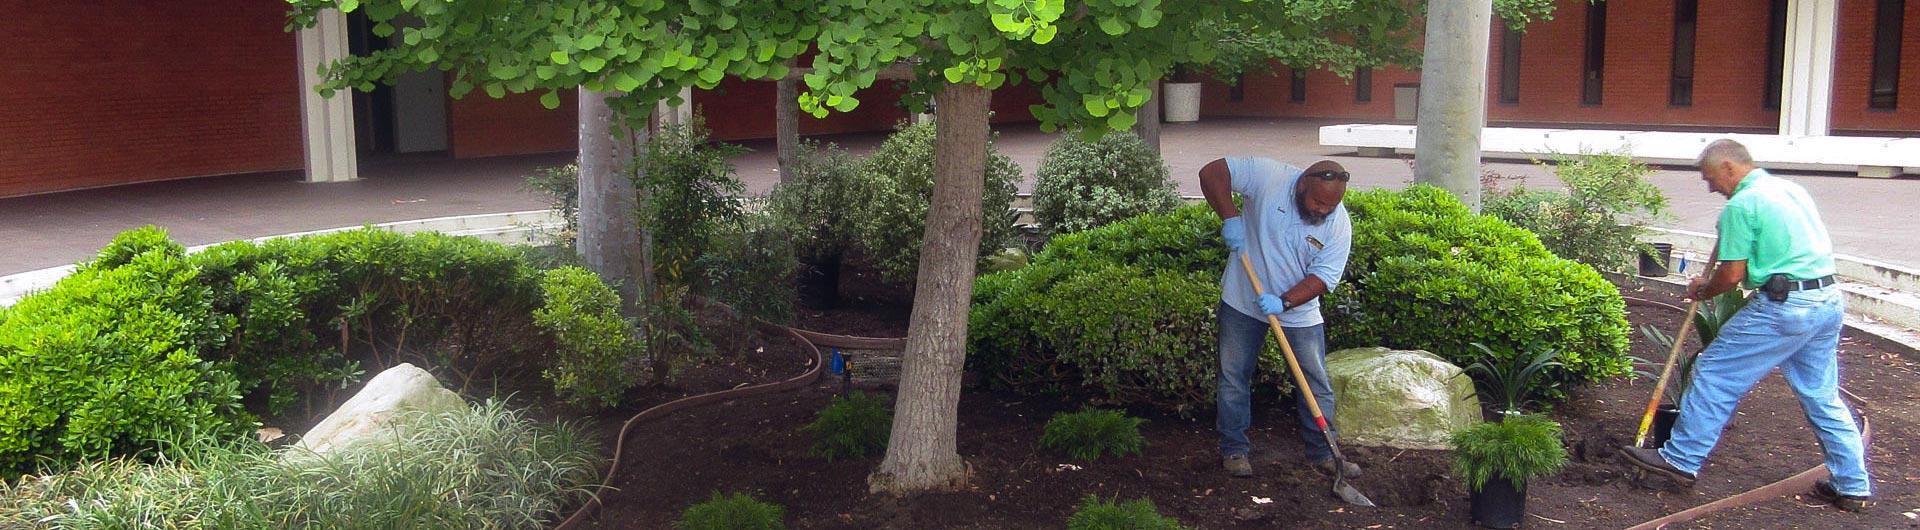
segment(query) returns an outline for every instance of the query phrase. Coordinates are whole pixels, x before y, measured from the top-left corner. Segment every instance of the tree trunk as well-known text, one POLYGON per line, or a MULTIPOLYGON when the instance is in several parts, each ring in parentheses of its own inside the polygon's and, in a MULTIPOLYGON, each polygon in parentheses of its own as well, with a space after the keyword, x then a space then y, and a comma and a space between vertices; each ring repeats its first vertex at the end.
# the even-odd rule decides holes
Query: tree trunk
POLYGON ((782 78, 776 82, 776 139, 778 167, 781 183, 789 182, 792 178, 793 158, 799 144, 797 96, 797 82, 791 78, 782 78))
POLYGON ((1160 79, 1156 79, 1151 82, 1152 94, 1144 106, 1139 109, 1136 115, 1137 120, 1132 131, 1156 154, 1161 153, 1162 106, 1162 91, 1160 79))
POLYGON ((982 204, 988 135, 989 90, 970 84, 949 84, 936 97, 936 183, 924 234, 909 332, 904 352, 891 435, 884 461, 869 479, 871 492, 898 494, 965 487, 969 470, 956 449, 957 416, 967 333, 968 313, 982 227, 982 204))
POLYGON ((636 219, 636 189, 630 178, 630 165, 635 157, 638 140, 634 131, 624 123, 606 103, 618 94, 590 91, 583 88, 579 92, 578 132, 579 136, 578 174, 579 226, 576 249, 588 267, 610 282, 616 282, 623 300, 630 304, 639 304, 642 278, 636 272, 636 252, 642 250, 636 219))
POLYGON ((1429 3, 1417 119, 1415 182, 1437 185, 1448 190, 1477 213, 1480 208, 1480 140, 1485 121, 1486 83, 1491 14, 1491 3, 1487 0, 1436 0, 1429 3))

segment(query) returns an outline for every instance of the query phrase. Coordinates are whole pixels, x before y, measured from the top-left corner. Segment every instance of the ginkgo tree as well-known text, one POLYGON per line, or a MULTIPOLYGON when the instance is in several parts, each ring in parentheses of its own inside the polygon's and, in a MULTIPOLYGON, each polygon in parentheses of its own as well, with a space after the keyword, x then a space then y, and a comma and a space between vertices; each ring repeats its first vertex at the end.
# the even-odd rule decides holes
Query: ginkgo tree
MULTIPOLYGON (((936 184, 929 210, 889 448, 869 484, 874 491, 900 493, 958 487, 966 482, 967 468, 956 449, 956 428, 969 304, 981 229, 990 93, 1008 84, 1032 83, 1046 101, 1029 109, 1047 131, 1069 128, 1091 137, 1134 126, 1136 109, 1151 99, 1151 86, 1175 64, 1208 63, 1216 52, 1204 35, 1214 27, 1239 27, 1323 43, 1328 61, 1376 61, 1380 43, 1405 42, 1419 3, 1401 0, 725 0, 292 0, 294 25, 308 24, 325 9, 364 10, 378 35, 401 35, 401 44, 326 66, 320 92, 372 88, 410 70, 447 71, 456 97, 477 89, 494 96, 535 91, 549 108, 558 105, 560 90, 582 90, 583 111, 603 100, 613 116, 594 123, 582 112, 582 158, 608 156, 586 140, 605 135, 631 139, 642 133, 648 109, 686 87, 711 88, 728 76, 751 80, 799 79, 806 89, 795 96, 800 110, 819 116, 863 105, 857 93, 883 79, 907 79, 911 88, 901 102, 917 112, 932 104, 937 127, 936 184)), ((582 237, 600 223, 631 223, 632 217, 589 217, 589 171, 582 167, 582 237)), ((619 194, 605 178, 590 183, 604 193, 619 194)), ((631 174, 632 167, 606 171, 631 174)))

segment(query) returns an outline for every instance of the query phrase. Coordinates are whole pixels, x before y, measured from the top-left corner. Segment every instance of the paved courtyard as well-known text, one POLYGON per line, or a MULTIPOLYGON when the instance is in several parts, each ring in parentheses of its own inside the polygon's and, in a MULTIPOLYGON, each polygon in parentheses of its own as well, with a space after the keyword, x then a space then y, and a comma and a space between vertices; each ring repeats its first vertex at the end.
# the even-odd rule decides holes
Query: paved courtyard
MULTIPOLYGON (((152 223, 166 228, 182 243, 193 245, 334 227, 436 217, 536 209, 544 206, 541 198, 522 189, 523 177, 537 168, 570 162, 568 153, 467 160, 416 157, 364 163, 360 182, 303 184, 295 172, 212 177, 6 199, 0 199, 0 275, 68 264, 89 256, 119 231, 152 223)), ((1412 180, 1406 159, 1355 157, 1349 150, 1318 146, 1318 126, 1334 122, 1297 120, 1217 119, 1195 124, 1168 124, 1163 134, 1163 153, 1183 194, 1199 194, 1195 171, 1213 158, 1233 154, 1267 156, 1302 165, 1323 157, 1338 160, 1354 172, 1357 187, 1402 186, 1412 180)), ((1920 247, 1905 229, 1920 223, 1920 180, 1863 178, 1833 173, 1784 173, 1809 189, 1818 202, 1841 253, 1920 267, 1920 247)), ((1696 172, 1686 168, 1666 168, 1650 178, 1666 191, 1674 215, 1659 225, 1710 233, 1723 199, 1706 191, 1696 172)), ((997 148, 1015 160, 1031 174, 1051 137, 1029 124, 1001 128, 997 148)), ((747 142, 754 151, 737 159, 738 173, 753 192, 764 192, 779 180, 771 141, 747 142)), ((1527 177, 1532 185, 1557 186, 1547 169, 1523 162, 1491 161, 1485 167, 1500 173, 1527 177)), ((860 153, 877 145, 884 136, 878 133, 823 137, 860 153)))

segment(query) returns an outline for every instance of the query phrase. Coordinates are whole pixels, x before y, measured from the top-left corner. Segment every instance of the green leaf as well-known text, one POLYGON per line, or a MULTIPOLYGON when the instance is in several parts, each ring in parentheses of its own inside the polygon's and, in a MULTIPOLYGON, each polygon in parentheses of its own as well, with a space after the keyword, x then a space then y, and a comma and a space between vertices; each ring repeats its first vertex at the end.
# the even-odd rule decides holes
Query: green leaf
POLYGON ((565 65, 570 64, 571 61, 568 55, 565 51, 555 51, 550 53, 549 58, 554 64, 565 65))
POLYGON ((549 80, 556 76, 557 71, 552 65, 538 65, 535 69, 535 73, 538 78, 542 80, 549 80))
POLYGON ((1108 35, 1117 36, 1121 35, 1127 32, 1128 28, 1126 23, 1116 18, 1106 17, 1102 17, 1099 22, 1099 26, 1102 31, 1108 35))
POLYGON ((1129 129, 1135 124, 1136 120, 1135 116, 1131 113, 1125 112, 1116 112, 1108 116, 1107 124, 1110 129, 1118 131, 1124 131, 1129 129))
POLYGON ((615 72, 613 79, 613 85, 616 90, 623 92, 628 92, 633 90, 641 84, 641 81, 625 71, 615 72))
POLYGON ((351 12, 359 7, 359 0, 341 0, 338 5, 340 12, 351 12))
POLYGON ((560 98, 557 91, 548 91, 540 97, 540 101, 543 106, 550 110, 557 109, 560 103, 560 98))
POLYGON ((395 31, 394 26, 387 22, 379 22, 370 30, 376 37, 386 38, 391 36, 395 31))
POLYGON ((491 97, 496 99, 503 98, 506 93, 505 89, 500 83, 487 83, 484 88, 486 93, 491 97))
POLYGON ((710 84, 717 83, 723 79, 724 75, 724 71, 712 68, 703 70, 699 74, 699 78, 704 82, 710 84))
POLYGON ((966 72, 966 67, 963 65, 955 65, 945 68, 943 72, 945 79, 950 83, 956 84, 961 82, 966 72))
POLYGON ((418 45, 422 36, 420 31, 410 28, 403 32, 403 41, 406 45, 411 46, 418 45))
POLYGON ((430 63, 437 61, 439 58, 439 52, 433 48, 421 48, 416 56, 421 62, 430 63))
POLYGON ((1093 116, 1098 117, 1107 116, 1110 110, 1105 99, 1100 96, 1092 94, 1086 94, 1082 96, 1083 107, 1093 116))
POLYGON ((582 58, 579 65, 581 69, 587 72, 597 72, 603 69, 607 63, 606 59, 596 56, 588 56, 582 58))
POLYGON ((1052 25, 1048 25, 1042 27, 1035 31, 1032 40, 1035 44, 1039 44, 1043 45, 1051 42, 1058 32, 1058 26, 1052 25))
POLYGON ((1019 22, 1015 21, 1012 14, 1008 13, 996 13, 991 16, 991 21, 996 29, 1004 33, 1016 33, 1021 30, 1019 22))
POLYGON ((580 38, 576 43, 579 48, 583 50, 589 50, 597 48, 604 42, 606 36, 599 34, 590 34, 580 38))

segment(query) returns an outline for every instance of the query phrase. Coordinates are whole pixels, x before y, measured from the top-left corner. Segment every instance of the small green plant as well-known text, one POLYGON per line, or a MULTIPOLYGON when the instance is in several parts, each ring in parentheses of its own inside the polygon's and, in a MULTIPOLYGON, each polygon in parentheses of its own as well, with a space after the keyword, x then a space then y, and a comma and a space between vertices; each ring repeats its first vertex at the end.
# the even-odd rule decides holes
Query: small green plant
POLYGON ((1524 351, 1511 351, 1504 347, 1499 351, 1477 342, 1469 345, 1480 352, 1482 359, 1466 367, 1462 373, 1473 378, 1482 395, 1483 401, 1500 407, 1497 412, 1507 415, 1518 414, 1541 399, 1558 394, 1560 380, 1554 377, 1553 371, 1563 369, 1564 365, 1559 361, 1560 351, 1549 347, 1538 347, 1524 351))
POLYGON ((1562 427, 1557 423, 1539 415, 1508 415, 1495 422, 1484 422, 1457 431, 1450 437, 1455 456, 1453 470, 1473 492, 1481 490, 1487 481, 1495 479, 1507 480, 1520 490, 1529 481, 1558 472, 1567 462, 1567 455, 1562 442, 1562 427))
POLYGON ((862 207, 859 199, 869 178, 861 171, 860 160, 835 144, 804 141, 796 150, 789 175, 769 193, 768 207, 792 234, 798 255, 810 263, 821 263, 840 260, 845 253, 856 245, 862 207))
POLYGON ((886 447, 891 434, 892 412, 886 396, 856 391, 845 395, 835 397, 829 405, 822 409, 815 421, 804 426, 803 430, 815 436, 816 441, 811 450, 812 455, 832 461, 837 458, 856 458, 883 451, 886 447))
POLYGON ((645 354, 636 329, 620 312, 621 303, 617 294, 593 272, 579 267, 563 267, 546 272, 541 282, 544 304, 533 312, 534 323, 554 339, 555 348, 550 366, 542 374, 552 383, 557 394, 576 406, 609 407, 616 405, 637 380, 630 362, 645 354))
POLYGON ((730 158, 745 152, 744 148, 728 144, 709 142, 709 132, 697 114, 689 124, 668 126, 650 138, 644 155, 637 161, 646 171, 637 184, 642 190, 641 215, 652 235, 656 275, 665 283, 682 284, 698 259, 707 253, 717 235, 738 226, 745 214, 744 186, 734 173, 730 158))
POLYGON ((1089 409, 1077 412, 1056 414, 1046 425, 1039 444, 1044 448, 1064 453, 1073 458, 1086 461, 1097 460, 1103 453, 1120 456, 1140 454, 1147 442, 1138 430, 1147 420, 1128 416, 1121 411, 1105 409, 1089 409))
POLYGON ((1063 134, 1050 145, 1038 168, 1032 197, 1035 219, 1050 234, 1077 232, 1148 213, 1164 213, 1179 207, 1180 199, 1159 154, 1130 132, 1110 132, 1096 141, 1088 141, 1073 133, 1063 134))
MULTIPOLYGON (((860 172, 872 179, 861 189, 858 236, 862 247, 886 281, 912 286, 917 273, 926 220, 935 183, 935 128, 930 122, 908 126, 890 136, 861 163, 860 172)), ((984 257, 1000 250, 1013 240, 1015 231, 1012 204, 1022 172, 1019 166, 989 146, 982 199, 982 234, 978 256, 984 257)))
POLYGON ((729 305, 745 315, 778 324, 785 324, 792 320, 796 295, 793 277, 799 265, 796 256, 795 240, 788 229, 776 216, 763 212, 746 213, 737 225, 716 233, 706 253, 694 262, 697 273, 692 275, 696 292, 729 305))
MULTIPOLYGON (((1704 301, 1694 316, 1692 327, 1702 349, 1712 343, 1721 328, 1748 304, 1748 298, 1737 289, 1704 301)), ((1677 359, 1664 393, 1667 402, 1677 406, 1691 385, 1693 367, 1699 351, 1684 353, 1677 359)), ((1643 324, 1639 331, 1662 352, 1671 352, 1675 338, 1650 324, 1643 324)), ((1636 359, 1641 366, 1637 374, 1656 379, 1664 359, 1636 359)))
POLYGON ((526 190, 544 196, 553 210, 558 211, 564 222, 563 227, 555 233, 548 235, 554 244, 571 247, 578 233, 579 190, 578 185, 578 166, 573 164, 562 166, 536 169, 535 173, 527 177, 524 186, 526 190))
POLYGON ((1484 212, 1535 232, 1543 244, 1557 256, 1585 263, 1602 270, 1624 270, 1646 246, 1638 241, 1647 223, 1665 214, 1666 200, 1660 189, 1644 178, 1653 171, 1624 153, 1584 153, 1579 155, 1557 156, 1547 163, 1567 188, 1566 192, 1529 189, 1522 185, 1502 189, 1498 177, 1482 179, 1485 190, 1484 212))
POLYGON ((1117 499, 1103 500, 1090 494, 1083 501, 1080 507, 1068 520, 1067 530, 1181 530, 1185 528, 1176 519, 1161 515, 1150 499, 1142 498, 1118 504, 1117 499))
POLYGON ((759 500, 746 493, 735 493, 728 496, 714 491, 711 499, 689 507, 675 524, 677 530, 785 530, 785 507, 759 500))

